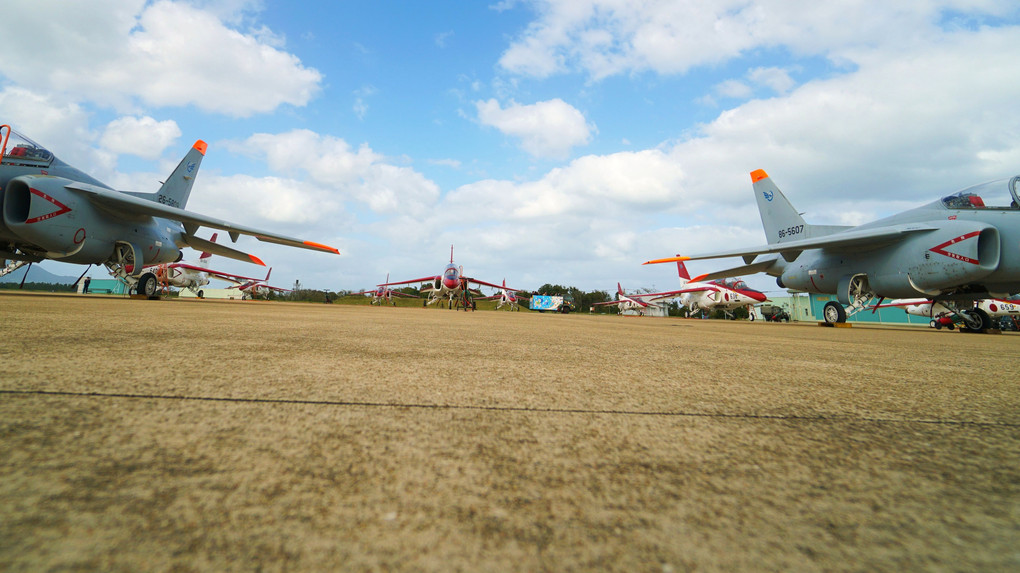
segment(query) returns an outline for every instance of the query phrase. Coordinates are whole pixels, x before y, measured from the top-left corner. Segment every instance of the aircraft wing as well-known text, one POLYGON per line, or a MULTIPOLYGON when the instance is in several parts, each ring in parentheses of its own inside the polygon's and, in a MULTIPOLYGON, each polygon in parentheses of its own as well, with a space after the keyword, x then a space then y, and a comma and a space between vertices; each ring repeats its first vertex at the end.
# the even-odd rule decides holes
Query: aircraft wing
POLYGON ((262 279, 237 275, 209 269, 203 271, 215 278, 236 284, 240 284, 246 281, 257 281, 262 279))
POLYGON ((735 277, 762 272, 766 272, 778 261, 778 256, 772 256, 760 261, 750 264, 705 274, 699 276, 691 280, 704 281, 709 281, 718 279, 735 277))
POLYGON ((185 234, 184 239, 188 246, 196 250, 210 253, 232 259, 255 263, 261 266, 266 266, 264 262, 256 256, 221 245, 212 241, 200 238, 191 234, 185 234))
POLYGON ((514 289, 510 287, 506 287, 502 285, 498 285, 491 283, 468 277, 463 277, 470 282, 480 285, 498 289, 505 289, 509 291, 517 292, 518 289, 514 289))
MULTIPOLYGON (((183 223, 187 232, 189 246, 198 227, 204 226, 226 231, 235 242, 238 235, 252 236, 261 241, 325 252, 339 254, 337 249, 321 244, 276 234, 210 217, 124 193, 80 182, 67 185, 68 189, 84 194, 96 205, 129 217, 142 215, 167 218, 183 223)), ((222 254, 210 249, 206 249, 216 254, 222 254)))
POLYGON ((185 269, 205 273, 216 278, 239 284, 245 281, 257 281, 262 279, 223 272, 208 268, 186 263, 170 263, 167 268, 185 269))
POLYGON ((699 289, 685 289, 681 290, 656 293, 638 294, 626 295, 633 299, 636 299, 642 302, 651 302, 674 298, 686 292, 692 292, 699 289))
POLYGON ((626 303, 631 303, 636 304, 640 306, 645 307, 649 306, 649 304, 642 300, 626 296, 625 298, 621 298, 615 301, 610 301, 599 303, 593 303, 593 305, 608 305, 626 303))
POLYGON ((743 257, 749 264, 757 255, 779 253, 788 261, 794 260, 801 251, 813 249, 832 249, 869 247, 888 243, 912 233, 932 231, 939 228, 929 224, 917 223, 911 223, 867 229, 844 231, 820 237, 770 244, 747 248, 690 256, 680 256, 647 261, 642 264, 656 264, 670 262, 735 257, 743 257))
POLYGON ((409 284, 429 282, 433 282, 437 278, 441 278, 438 276, 430 276, 417 279, 395 282, 382 283, 376 286, 392 286, 409 284))
POLYGON ((420 296, 404 293, 397 291, 392 291, 391 289, 390 294, 393 296, 405 297, 410 298, 421 298, 420 296))
POLYGON ((872 307, 876 309, 879 308, 900 307, 924 304, 933 302, 929 299, 923 298, 914 298, 912 299, 895 299, 889 302, 882 304, 878 304, 872 307))

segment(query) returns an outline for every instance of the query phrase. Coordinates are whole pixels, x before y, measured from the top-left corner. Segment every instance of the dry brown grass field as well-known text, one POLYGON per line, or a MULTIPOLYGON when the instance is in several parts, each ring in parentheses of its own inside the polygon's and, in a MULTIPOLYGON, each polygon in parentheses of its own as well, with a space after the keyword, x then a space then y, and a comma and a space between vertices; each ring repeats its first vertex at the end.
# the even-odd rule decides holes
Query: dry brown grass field
POLYGON ((141 301, 98 297, 1 294, 0 304, 0 571, 196 571, 737 571, 1017 571, 1020 567, 1020 393, 1016 379, 1020 335, 977 335, 913 328, 823 328, 813 325, 329 305, 201 301, 141 301))

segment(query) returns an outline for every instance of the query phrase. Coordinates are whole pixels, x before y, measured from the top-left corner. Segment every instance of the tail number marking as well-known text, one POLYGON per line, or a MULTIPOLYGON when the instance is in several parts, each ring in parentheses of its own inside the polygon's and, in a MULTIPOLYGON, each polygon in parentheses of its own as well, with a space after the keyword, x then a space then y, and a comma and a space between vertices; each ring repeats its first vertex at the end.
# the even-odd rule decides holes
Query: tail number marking
POLYGON ((803 233, 804 229, 804 225, 797 225, 784 229, 780 229, 777 234, 778 234, 778 238, 782 239, 786 237, 797 235, 803 233))

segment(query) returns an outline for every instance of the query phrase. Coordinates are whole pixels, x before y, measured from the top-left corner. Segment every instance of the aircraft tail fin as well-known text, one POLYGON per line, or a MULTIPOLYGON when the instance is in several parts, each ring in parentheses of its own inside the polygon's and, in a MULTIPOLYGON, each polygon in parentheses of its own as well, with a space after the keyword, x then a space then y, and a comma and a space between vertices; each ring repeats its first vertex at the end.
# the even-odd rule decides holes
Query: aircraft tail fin
POLYGON ((805 238, 805 233, 808 227, 805 221, 779 189, 764 170, 759 169, 751 173, 753 188, 765 233, 769 244, 779 243, 789 240, 805 238))
POLYGON ((155 201, 181 209, 185 208, 201 163, 208 145, 202 140, 197 140, 193 146, 171 174, 156 194, 155 201))
MULTIPOLYGON (((200 263, 207 266, 210 259, 212 255, 212 253, 208 251, 203 251, 198 259, 200 263)), ((218 233, 214 233, 210 238, 210 242, 215 243, 218 235, 218 233)))
MULTIPOLYGON (((691 280, 690 274, 686 268, 684 261, 680 260, 677 263, 678 271, 678 275, 680 279, 681 286, 684 285, 691 280)), ((677 255, 678 257, 681 255, 677 255)))

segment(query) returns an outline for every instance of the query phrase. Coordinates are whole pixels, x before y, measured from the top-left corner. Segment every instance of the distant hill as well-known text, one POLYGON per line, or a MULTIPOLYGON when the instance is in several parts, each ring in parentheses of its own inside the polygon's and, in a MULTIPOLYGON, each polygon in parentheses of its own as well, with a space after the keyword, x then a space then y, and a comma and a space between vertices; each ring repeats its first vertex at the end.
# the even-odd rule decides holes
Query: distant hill
MULTIPOLYGON (((28 271, 27 282, 63 284, 72 284, 77 280, 78 276, 61 276, 53 274, 42 268, 37 264, 33 264, 28 271)), ((26 267, 22 267, 16 271, 0 278, 0 283, 20 283, 26 272, 26 267)))

